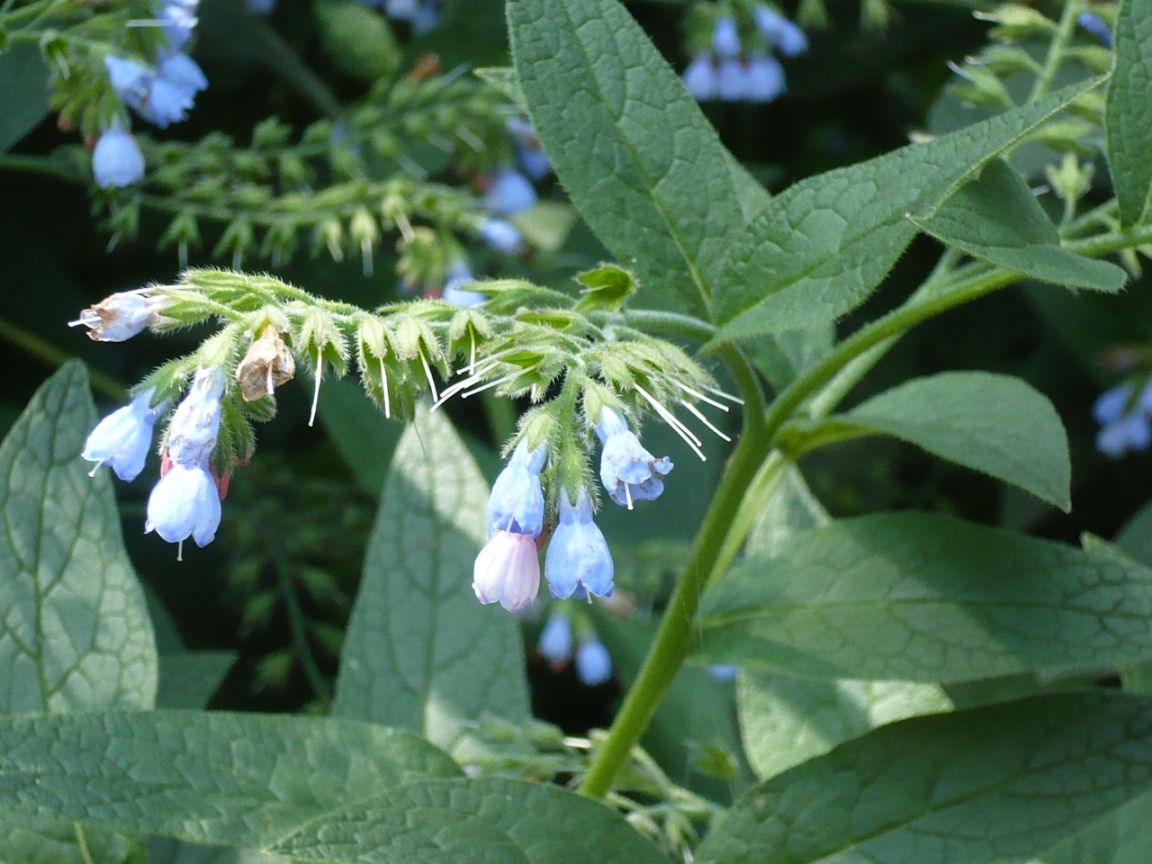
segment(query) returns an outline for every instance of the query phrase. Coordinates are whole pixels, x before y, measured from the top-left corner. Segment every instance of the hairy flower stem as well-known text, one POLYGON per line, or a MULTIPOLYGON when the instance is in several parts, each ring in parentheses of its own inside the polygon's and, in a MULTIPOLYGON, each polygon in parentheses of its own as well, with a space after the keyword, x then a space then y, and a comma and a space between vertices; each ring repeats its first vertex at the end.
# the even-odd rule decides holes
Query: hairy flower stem
POLYGON ((1078 16, 1083 8, 1083 0, 1066 0, 1062 14, 1045 60, 1044 65, 1033 87, 1028 99, 1028 103, 1034 103, 1048 91, 1064 59, 1076 25, 1078 16))

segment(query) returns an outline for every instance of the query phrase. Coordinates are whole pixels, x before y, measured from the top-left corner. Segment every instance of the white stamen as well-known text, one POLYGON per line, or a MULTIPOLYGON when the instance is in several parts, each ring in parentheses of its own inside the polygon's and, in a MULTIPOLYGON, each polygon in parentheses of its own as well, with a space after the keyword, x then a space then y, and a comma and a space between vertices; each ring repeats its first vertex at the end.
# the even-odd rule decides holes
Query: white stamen
POLYGON ((515 380, 521 373, 517 372, 494 380, 485 384, 467 391, 461 394, 461 398, 464 399, 505 383, 515 380))
POLYGON ((271 398, 274 394, 274 377, 270 368, 266 373, 266 387, 267 395, 271 398))
POLYGON ((744 400, 731 394, 715 388, 707 387, 708 392, 712 393, 735 404, 744 405, 744 400))
POLYGON ((624 484, 625 488, 625 492, 627 508, 629 511, 634 509, 633 501, 630 490, 630 485, 626 481, 624 484))
POLYGON ((312 403, 309 424, 310 428, 314 425, 314 421, 318 406, 318 401, 322 376, 322 361, 320 349, 318 347, 315 374, 315 379, 314 398, 312 403))
POLYGON ((423 367, 430 389, 434 401, 438 401, 439 398, 433 377, 429 365, 425 356, 421 350, 420 357, 423 367))
POLYGON ((361 250, 363 265, 363 274, 366 278, 371 276, 373 272, 373 250, 371 242, 365 238, 361 245, 361 250))
POLYGON ((726 412, 730 411, 729 407, 700 393, 678 381, 673 382, 686 392, 700 400, 721 410, 726 412))
POLYGON ((726 442, 731 442, 731 438, 720 430, 714 425, 693 405, 685 400, 681 400, 681 404, 715 434, 726 442))
POLYGON ((102 465, 102 463, 97 463, 93 468, 88 474, 89 478, 93 478, 96 476, 97 472, 102 465))
POLYGON ((395 215, 395 222, 406 242, 410 242, 414 237, 414 231, 411 224, 404 213, 400 212, 395 215))
POLYGON ((383 394, 384 411, 386 419, 390 419, 390 398, 386 368, 382 358, 379 361, 381 376, 381 383, 383 394))
POLYGON ((474 368, 476 361, 476 349, 475 330, 471 327, 469 327, 470 343, 471 343, 470 352, 470 361, 469 368, 474 368))
POLYGON ((688 445, 702 461, 708 461, 698 445, 702 442, 689 430, 660 403, 638 385, 635 385, 636 390, 649 401, 658 414, 688 445))
POLYGON ((182 562, 182 558, 183 540, 178 542, 178 548, 177 561, 182 562))

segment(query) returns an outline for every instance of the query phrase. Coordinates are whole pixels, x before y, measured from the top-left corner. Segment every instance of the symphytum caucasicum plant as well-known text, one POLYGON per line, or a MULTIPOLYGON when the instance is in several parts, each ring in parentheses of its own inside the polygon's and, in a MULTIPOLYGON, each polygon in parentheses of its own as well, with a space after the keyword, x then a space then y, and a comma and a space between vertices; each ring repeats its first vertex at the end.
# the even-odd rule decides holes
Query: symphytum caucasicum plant
MULTIPOLYGON (((773 196, 724 146, 697 102, 762 106, 781 97, 810 37, 780 9, 748 0, 698 3, 687 11, 683 74, 677 74, 617 0, 509 0, 505 12, 513 64, 474 75, 404 51, 467 17, 466 3, 317 1, 311 12, 345 105, 260 15, 290 16, 267 2, 5 0, 0 20, 0 168, 86 185, 115 245, 129 243, 156 212, 182 272, 93 302, 70 322, 115 354, 168 334, 181 347, 127 392, 103 372, 91 380, 123 403, 98 421, 84 367, 38 336, 3 323, 4 339, 63 367, 36 393, 1 445, 0 846, 4 860, 106 862, 269 858, 309 862, 932 863, 1140 861, 1152 850, 1152 511, 1141 512, 1113 543, 1085 533, 1079 546, 1023 534, 1024 517, 976 522, 921 507, 832 518, 804 477, 820 453, 886 435, 1014 488, 1016 513, 1072 509, 1069 435, 1049 398, 1019 376, 949 369, 868 387, 879 366, 916 326, 1022 282, 1049 316, 1100 295, 1146 291, 1139 258, 1152 244, 1152 0, 978 7, 989 42, 955 68, 933 130, 894 152, 798 180, 773 196), (310 700, 304 716, 203 710, 234 657, 184 648, 172 623, 147 596, 126 553, 110 475, 149 487, 122 507, 126 525, 176 545, 162 575, 194 580, 212 547, 230 543, 231 590, 246 593, 245 627, 259 627, 283 603, 291 645, 262 659, 258 681, 301 675, 310 700), (150 140, 140 124, 163 129, 195 115, 216 85, 190 52, 235 27, 325 116, 303 130, 274 118, 257 123, 247 148, 216 132, 194 142, 150 140), (626 684, 606 730, 571 735, 533 717, 522 629, 540 658, 591 685, 626 684), (379 290, 365 302, 335 300, 276 275, 303 247, 400 275, 410 298, 379 290), (319 417, 361 484, 255 443, 279 407, 309 426, 319 417), (323 620, 364 498, 378 507, 348 619, 323 620), (693 533, 630 544, 629 525, 677 501, 693 533), (49 108, 90 147, 12 149, 49 108), (491 453, 447 416, 479 401, 505 461, 485 476, 491 453), (918 286, 896 298, 897 262, 911 247, 937 256, 918 286), (572 268, 573 208, 599 242, 597 266, 572 268), (251 489, 223 499, 248 473, 290 491, 285 507, 251 489), (887 307, 864 304, 888 280, 887 307), (291 400, 292 379, 306 378, 306 399, 291 400)), ((1113 457, 1148 448, 1152 400, 1146 348, 1113 349, 1110 387, 1095 404, 1098 450, 1113 457)), ((883 27, 892 10, 868 1, 863 22, 883 27)), ((798 12, 809 26, 832 13, 809 1, 798 12)))

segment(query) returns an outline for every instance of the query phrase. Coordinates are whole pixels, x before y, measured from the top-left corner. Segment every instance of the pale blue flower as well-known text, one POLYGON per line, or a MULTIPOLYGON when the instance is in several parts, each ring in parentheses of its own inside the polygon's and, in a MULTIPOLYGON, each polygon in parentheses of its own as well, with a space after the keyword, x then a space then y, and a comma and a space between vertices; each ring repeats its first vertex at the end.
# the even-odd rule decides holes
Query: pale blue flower
POLYGON ((481 225, 480 230, 482 237, 489 246, 498 251, 508 254, 518 253, 523 244, 523 238, 519 229, 507 221, 499 219, 486 219, 481 225))
POLYGON ((566 492, 561 493, 559 505, 559 523, 550 540, 546 556, 544 573, 553 596, 560 599, 572 597, 584 598, 589 594, 608 597, 612 594, 614 573, 613 562, 604 536, 594 522, 591 502, 587 492, 582 490, 575 506, 571 506, 566 492))
POLYGON ((411 21, 413 34, 419 36, 427 33, 439 26, 441 18, 440 13, 435 3, 425 1, 419 7, 415 16, 411 21))
POLYGON ((376 0, 367 4, 377 7, 383 5, 385 13, 390 17, 398 20, 413 21, 419 13, 420 5, 420 0, 387 0, 383 2, 376 0))
POLYGON ((177 50, 181 48, 190 40, 192 32, 198 23, 197 12, 199 0, 164 0, 160 13, 160 19, 166 35, 172 48, 177 50))
POLYGON ((604 407, 595 430, 603 446, 600 473, 602 482, 609 495, 617 504, 631 509, 634 501, 657 499, 663 491, 663 479, 674 467, 672 462, 666 457, 658 459, 644 449, 636 435, 630 431, 624 418, 613 409, 604 407))
POLYGON ((543 530, 544 500, 539 474, 543 468, 547 450, 542 446, 532 451, 528 450, 526 439, 522 439, 515 449, 507 465, 496 479, 486 508, 486 519, 489 537, 500 531, 537 537, 543 530))
POLYGON ((1125 382, 1104 392, 1093 405, 1093 417, 1102 425, 1095 440, 1097 449, 1112 458, 1118 458, 1130 451, 1145 451, 1152 443, 1152 383, 1146 384, 1138 394, 1133 383, 1125 382))
POLYGON ((152 322, 159 308, 164 305, 164 301, 150 297, 146 291, 130 291, 112 294, 99 303, 82 311, 78 319, 70 322, 68 326, 85 326, 89 328, 89 337, 95 341, 110 342, 123 342, 139 334, 152 322))
POLYGON ((566 615, 556 615, 550 619, 541 632, 537 644, 537 651, 554 666, 561 667, 572 659, 574 642, 573 632, 570 620, 566 615))
POLYGON ((473 590, 482 604, 499 603, 508 611, 517 612, 533 602, 538 591, 540 575, 538 556, 534 538, 528 535, 498 530, 477 556, 474 566, 473 590))
POLYGON ((112 54, 104 56, 104 64, 114 91, 123 101, 131 106, 142 104, 147 97, 154 74, 152 69, 135 61, 112 54))
POLYGON ((719 99, 723 101, 744 101, 749 95, 749 79, 747 67, 738 59, 722 59, 718 65, 717 70, 717 94, 719 99))
POLYGON ((546 176, 551 170, 551 165, 547 156, 541 148, 534 126, 528 121, 514 117, 507 122, 508 131, 512 134, 516 142, 518 163, 525 174, 533 180, 539 180, 546 176))
POLYGON ((485 206, 489 212, 496 216, 511 217, 530 208, 536 204, 537 198, 536 192, 530 181, 521 173, 511 168, 502 168, 493 175, 484 197, 485 206))
POLYGON ((741 41, 735 19, 729 15, 723 15, 716 20, 712 36, 712 48, 720 58, 734 58, 739 56, 741 52, 741 41))
POLYGON ((778 12, 764 4, 757 4, 753 11, 753 15, 757 28, 765 40, 787 57, 794 57, 808 50, 808 40, 802 29, 778 12))
POLYGON ((139 182, 144 176, 145 160, 138 144, 132 135, 121 126, 119 122, 115 122, 102 133, 93 151, 92 164, 94 179, 100 188, 116 187, 121 188, 139 182))
POLYGON ((716 681, 723 682, 734 681, 738 676, 740 671, 738 666, 732 665, 711 665, 708 668, 711 675, 716 681))
POLYGON ((708 101, 716 98, 718 91, 718 80, 716 68, 710 55, 697 53, 683 72, 682 79, 684 86, 697 101, 708 101))
POLYGON ((217 485, 205 464, 190 465, 172 464, 153 489, 148 501, 145 534, 154 531, 167 542, 182 542, 190 537, 202 548, 213 540, 221 518, 221 506, 217 485))
POLYGON ((578 679, 587 686, 597 686, 610 680, 612 672, 612 665, 610 656, 604 645, 596 639, 592 639, 581 644, 577 649, 575 657, 575 665, 578 679))
POLYGON ((1134 394, 1134 386, 1129 383, 1123 383, 1104 392, 1098 397, 1093 406, 1093 417, 1099 424, 1107 424, 1116 421, 1126 410, 1134 394))
POLYGON ((223 372, 218 368, 201 368, 197 372, 187 395, 177 408, 169 425, 167 445, 168 455, 173 463, 185 466, 206 464, 216 444, 221 419, 222 399, 226 386, 223 372))
POLYGON ((1098 14, 1090 12, 1081 12, 1077 20, 1080 26, 1100 41, 1104 46, 1111 48, 1113 44, 1113 34, 1107 23, 1098 14))
POLYGON ((104 60, 113 88, 123 101, 143 118, 161 128, 184 119, 188 110, 192 108, 196 95, 208 86, 207 79, 198 64, 184 53, 170 52, 160 58, 154 70, 139 63, 110 54, 104 60))
POLYGON ((88 436, 82 455, 83 459, 111 468, 122 481, 132 481, 142 472, 151 445, 153 430, 157 420, 167 407, 167 402, 153 408, 150 404, 155 393, 154 389, 148 389, 135 396, 131 402, 103 418, 88 436))
POLYGON ((468 290, 462 287, 475 281, 467 262, 459 259, 448 272, 447 279, 442 292, 442 299, 448 304, 458 307, 468 307, 478 305, 488 299, 486 295, 478 292, 468 290))
POLYGON ((747 98, 749 102, 758 103, 768 103, 774 101, 786 88, 784 71, 779 61, 769 55, 761 54, 752 57, 749 62, 747 76, 747 98))

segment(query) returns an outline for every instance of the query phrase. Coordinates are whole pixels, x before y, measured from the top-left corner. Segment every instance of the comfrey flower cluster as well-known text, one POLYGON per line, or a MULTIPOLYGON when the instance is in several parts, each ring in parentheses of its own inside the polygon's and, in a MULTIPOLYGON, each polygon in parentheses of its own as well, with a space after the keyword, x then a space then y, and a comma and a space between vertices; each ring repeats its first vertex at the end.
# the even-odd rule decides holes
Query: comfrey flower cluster
POLYGON ((774 51, 790 58, 805 52, 809 45, 802 30, 773 8, 763 3, 756 3, 746 15, 737 16, 730 10, 721 11, 715 19, 707 49, 693 50, 692 59, 682 76, 686 88, 697 101, 719 100, 770 103, 787 90, 784 70, 774 51), (741 23, 747 23, 747 36, 741 36, 741 23))
POLYGON ((1093 407, 1093 415, 1101 427, 1096 439, 1096 448, 1111 458, 1118 458, 1130 451, 1146 451, 1152 442, 1152 382, 1147 382, 1137 391, 1136 384, 1125 382, 1104 392, 1096 401, 1093 407))
MULTIPOLYGON (((473 588, 483 604, 498 602, 510 611, 519 611, 534 601, 539 587, 540 574, 536 543, 545 525, 545 499, 540 477, 545 465, 547 448, 542 445, 529 451, 526 436, 521 439, 507 465, 494 484, 487 509, 489 541, 475 561, 473 588)), ((580 488, 573 498, 565 487, 558 492, 558 521, 548 542, 544 571, 553 598, 610 596, 614 587, 614 566, 605 538, 593 520, 593 503, 589 489, 580 488)), ((604 406, 593 428, 602 445, 599 476, 609 496, 616 504, 632 509, 635 501, 654 500, 662 493, 664 477, 674 468, 669 458, 656 458, 644 448, 619 412, 604 406)))
POLYGON ((575 658, 575 667, 578 680, 586 686, 597 686, 610 680, 612 673, 611 657, 606 647, 599 640, 589 626, 584 628, 577 646, 571 619, 567 613, 553 614, 541 632, 536 648, 555 670, 562 669, 575 658))
MULTIPOLYGON (((157 20, 144 22, 162 28, 166 45, 152 63, 143 63, 111 53, 105 56, 104 62, 111 86, 123 103, 145 120, 161 128, 184 119, 194 103, 196 95, 208 86, 207 79, 199 66, 184 50, 197 23, 198 0, 163 0, 157 20)), ((93 152, 93 171, 97 184, 102 188, 127 186, 139 181, 144 173, 144 158, 123 117, 116 117, 105 126, 93 152)))

